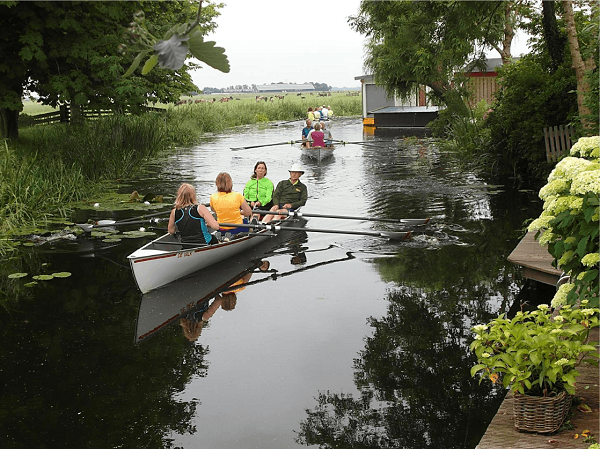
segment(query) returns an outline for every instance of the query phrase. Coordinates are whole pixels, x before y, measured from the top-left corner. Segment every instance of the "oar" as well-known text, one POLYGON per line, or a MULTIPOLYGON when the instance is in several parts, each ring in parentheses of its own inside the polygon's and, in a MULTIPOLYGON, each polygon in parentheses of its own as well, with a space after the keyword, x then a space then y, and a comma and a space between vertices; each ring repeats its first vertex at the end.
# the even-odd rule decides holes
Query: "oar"
POLYGON ((332 139, 333 142, 339 143, 344 145, 349 144, 356 144, 365 146, 376 147, 380 147, 380 145, 376 145, 376 144, 372 142, 354 141, 345 141, 332 139))
POLYGON ((410 231, 401 232, 383 231, 359 231, 345 230, 325 229, 283 226, 272 224, 244 224, 220 223, 218 224, 222 227, 236 227, 253 228, 261 230, 267 230, 273 232, 288 231, 314 232, 340 234, 365 235, 386 238, 392 240, 405 240, 409 239, 411 235, 410 231))
POLYGON ((279 126, 285 124, 296 122, 304 119, 294 119, 296 120, 285 121, 277 123, 272 124, 272 126, 279 126))
POLYGON ((155 224, 169 220, 166 218, 153 218, 146 220, 142 220, 122 222, 118 222, 111 220, 103 220, 97 224, 76 224, 86 232, 91 232, 92 229, 104 227, 109 227, 130 225, 141 224, 155 224))
POLYGON ((282 142, 267 144, 258 145, 241 147, 232 147, 231 150, 234 151, 244 150, 249 149, 262 147, 273 146, 289 144, 294 144, 299 142, 293 141, 288 141, 286 142, 282 142))
POLYGON ((148 214, 137 217, 121 220, 116 221, 115 223, 124 223, 133 221, 137 221, 141 219, 143 219, 164 215, 169 215, 171 212, 171 210, 167 210, 169 211, 164 211, 152 214, 148 214))
POLYGON ((430 220, 430 218, 422 219, 391 219, 375 218, 359 216, 347 216, 324 214, 319 214, 305 213, 297 211, 275 211, 253 210, 253 214, 258 214, 265 215, 270 214, 277 215, 281 215, 299 218, 305 216, 305 217, 326 218, 344 219, 368 221, 372 221, 392 223, 400 224, 419 225, 427 224, 430 220))

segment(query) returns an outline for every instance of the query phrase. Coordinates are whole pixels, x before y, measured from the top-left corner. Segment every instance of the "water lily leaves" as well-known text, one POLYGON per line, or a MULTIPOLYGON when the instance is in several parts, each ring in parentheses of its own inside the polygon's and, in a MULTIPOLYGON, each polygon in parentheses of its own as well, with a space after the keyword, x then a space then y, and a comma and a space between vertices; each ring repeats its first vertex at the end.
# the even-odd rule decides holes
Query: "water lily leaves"
POLYGON ((56 278, 66 278, 71 276, 71 273, 69 272, 57 272, 52 274, 52 276, 56 278))
POLYGON ((45 281, 53 279, 54 276, 52 275, 48 275, 45 274, 41 275, 33 276, 33 279, 37 280, 41 280, 45 281))
POLYGON ((102 242, 109 243, 116 243, 121 241, 123 239, 119 238, 112 237, 108 237, 104 239, 103 238, 102 242))
POLYGON ((38 282, 37 281, 34 281, 24 284, 25 287, 32 287, 38 284, 38 282))
POLYGON ((9 279, 16 279, 24 277, 28 275, 28 273, 18 272, 17 273, 13 273, 9 275, 8 276, 9 279))
POLYGON ((147 236, 153 236, 157 234, 155 233, 156 232, 135 230, 136 231, 125 231, 122 236, 122 237, 127 238, 137 238, 147 236))

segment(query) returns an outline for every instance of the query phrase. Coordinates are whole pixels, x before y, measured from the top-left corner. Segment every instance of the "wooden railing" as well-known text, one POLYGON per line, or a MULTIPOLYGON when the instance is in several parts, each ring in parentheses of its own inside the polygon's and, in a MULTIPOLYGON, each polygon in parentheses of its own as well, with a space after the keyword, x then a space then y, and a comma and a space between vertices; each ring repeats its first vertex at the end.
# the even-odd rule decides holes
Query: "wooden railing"
POLYGON ((548 162, 554 162, 569 153, 569 151, 573 144, 573 140, 575 129, 567 125, 560 125, 558 126, 544 128, 544 134, 547 159, 548 162))
MULTIPOLYGON (((55 123, 59 122, 66 123, 70 122, 71 116, 70 108, 64 104, 59 110, 47 113, 39 114, 31 116, 27 124, 32 124, 34 125, 55 123)), ((115 111, 108 109, 84 109, 82 112, 82 116, 87 119, 92 119, 113 114, 115 111)), ((145 107, 146 111, 161 112, 165 112, 167 109, 152 107, 145 107)))

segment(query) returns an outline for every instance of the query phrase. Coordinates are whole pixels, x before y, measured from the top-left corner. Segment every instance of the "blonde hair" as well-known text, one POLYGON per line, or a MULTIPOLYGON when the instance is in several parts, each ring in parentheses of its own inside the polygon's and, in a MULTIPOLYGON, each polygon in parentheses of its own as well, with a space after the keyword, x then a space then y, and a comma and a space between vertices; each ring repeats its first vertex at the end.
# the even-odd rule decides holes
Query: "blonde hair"
POLYGON ((320 123, 317 123, 314 125, 314 129, 317 131, 321 129, 321 127, 320 123))
POLYGON ((197 340, 201 334, 204 325, 204 321, 197 322, 193 322, 186 318, 181 318, 180 322, 180 326, 182 327, 185 338, 192 342, 197 340))
POLYGON ((186 183, 182 183, 178 190, 176 199, 174 204, 176 209, 180 209, 190 205, 194 205, 198 203, 194 187, 190 184, 186 183))
POLYGON ((222 173, 219 173, 215 181, 216 186, 218 191, 228 193, 232 191, 233 185, 231 177, 228 173, 224 172, 220 172, 222 173))

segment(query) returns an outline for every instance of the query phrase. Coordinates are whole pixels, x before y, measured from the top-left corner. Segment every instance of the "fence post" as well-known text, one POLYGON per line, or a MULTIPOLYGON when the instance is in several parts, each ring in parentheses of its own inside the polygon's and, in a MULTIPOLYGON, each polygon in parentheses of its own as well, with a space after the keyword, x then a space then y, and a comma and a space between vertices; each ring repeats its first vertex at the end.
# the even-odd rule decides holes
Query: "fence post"
POLYGON ((66 104, 62 104, 59 109, 60 113, 60 122, 63 123, 68 123, 69 121, 69 109, 67 105, 66 104))

